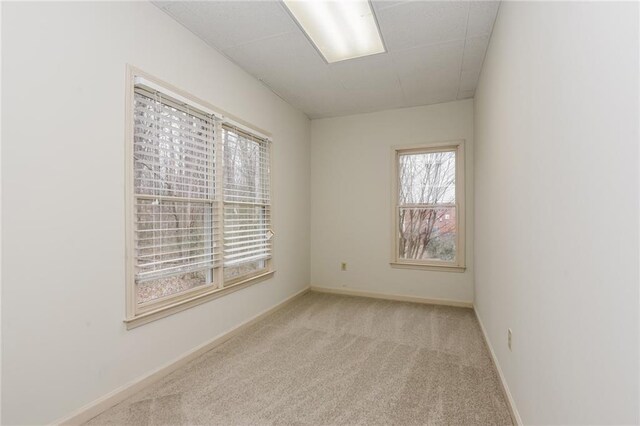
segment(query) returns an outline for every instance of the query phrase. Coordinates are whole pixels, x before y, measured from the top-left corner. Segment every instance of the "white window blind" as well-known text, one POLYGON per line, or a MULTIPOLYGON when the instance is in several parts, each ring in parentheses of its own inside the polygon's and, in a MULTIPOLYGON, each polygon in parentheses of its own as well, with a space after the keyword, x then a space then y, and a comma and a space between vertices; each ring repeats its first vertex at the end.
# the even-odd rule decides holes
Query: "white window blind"
MULTIPOLYGON (((195 285, 208 284, 213 281, 213 270, 221 259, 221 248, 216 243, 219 230, 216 203, 215 174, 215 126, 212 117, 186 105, 164 97, 160 94, 136 87, 134 97, 134 217, 135 281, 138 285, 151 281, 179 275, 201 276, 202 280, 197 279, 190 285, 187 280, 175 283, 164 283, 161 291, 154 290, 148 299, 158 298, 182 291, 195 285)), ((144 297, 138 303, 146 301, 144 297)))
POLYGON ((211 105, 181 90, 146 75, 139 75, 129 69, 128 116, 126 146, 128 160, 126 177, 127 185, 126 209, 127 327, 134 327, 226 294, 273 275, 270 180, 270 141, 267 136, 230 117, 225 117, 211 105))
POLYGON ((225 276, 229 277, 263 268, 266 260, 271 258, 271 238, 273 234, 271 230, 270 169, 270 149, 269 142, 234 127, 223 124, 224 154, 224 264, 225 268, 236 269, 236 273, 230 275, 225 272, 225 276))

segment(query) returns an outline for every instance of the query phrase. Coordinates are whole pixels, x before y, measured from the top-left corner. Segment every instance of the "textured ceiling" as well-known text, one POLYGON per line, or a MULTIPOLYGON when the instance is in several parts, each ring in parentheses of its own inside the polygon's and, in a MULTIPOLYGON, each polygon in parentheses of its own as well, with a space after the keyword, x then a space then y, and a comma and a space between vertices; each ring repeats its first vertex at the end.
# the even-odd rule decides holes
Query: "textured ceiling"
POLYGON ((316 118, 438 103, 473 97, 499 3, 492 1, 374 1, 372 3, 388 53, 386 53, 330 64, 326 64, 301 30, 289 15, 280 1, 155 1, 154 4, 269 87, 286 101, 302 110, 311 118, 316 118))

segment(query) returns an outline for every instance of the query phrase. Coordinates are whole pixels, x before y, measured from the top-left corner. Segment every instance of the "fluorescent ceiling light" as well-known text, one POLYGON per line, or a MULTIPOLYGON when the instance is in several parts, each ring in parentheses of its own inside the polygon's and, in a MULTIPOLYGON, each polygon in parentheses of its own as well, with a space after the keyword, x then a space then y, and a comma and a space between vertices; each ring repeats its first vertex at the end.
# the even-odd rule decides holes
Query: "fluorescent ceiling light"
POLYGON ((283 0, 285 5, 303 30, 325 59, 329 63, 385 52, 385 48, 380 35, 376 20, 368 0, 283 0))

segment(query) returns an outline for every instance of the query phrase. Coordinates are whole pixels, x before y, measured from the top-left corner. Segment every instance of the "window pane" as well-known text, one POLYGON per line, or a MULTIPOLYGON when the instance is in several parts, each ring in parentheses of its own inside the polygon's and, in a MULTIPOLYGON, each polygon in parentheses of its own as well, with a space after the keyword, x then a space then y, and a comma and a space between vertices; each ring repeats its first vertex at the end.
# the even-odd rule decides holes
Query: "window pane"
POLYGON ((190 273, 154 280, 137 284, 138 303, 142 303, 158 299, 162 297, 169 296, 206 284, 206 271, 198 271, 190 273))
POLYGON ((399 204, 432 204, 455 203, 455 152, 450 150, 445 152, 437 152, 402 154, 399 157, 399 204))
POLYGON ((224 126, 224 226, 223 241, 225 279, 230 280, 253 273, 265 267, 265 260, 271 257, 271 225, 269 175, 269 147, 267 142, 232 128, 224 126))
POLYGON ((252 274, 256 273, 266 267, 265 261, 254 261, 231 267, 224 267, 224 277, 225 283, 238 278, 252 274))
POLYGON ((136 227, 135 231, 136 247, 136 283, 138 287, 139 303, 172 294, 204 283, 205 270, 214 267, 213 222, 212 204, 205 202, 194 202, 138 199, 136 205, 136 227), (186 281, 181 285, 180 280, 186 281))
POLYGON ((192 198, 210 198, 212 187, 211 183, 214 175, 213 129, 211 123, 144 96, 136 94, 134 149, 135 194, 192 198))
POLYGON ((268 258, 271 253, 270 210, 267 206, 259 206, 240 204, 227 204, 224 208, 224 265, 229 267, 268 258))
POLYGON ((215 163, 214 124, 212 120, 200 114, 194 114, 188 105, 179 105, 158 93, 149 95, 143 88, 136 88, 134 116, 133 174, 134 196, 134 238, 135 280, 138 304, 177 294, 199 286, 212 283, 212 269, 219 261, 220 247, 215 246, 217 227, 216 209, 211 201, 214 196, 215 163))
POLYGON ((237 202, 269 204, 269 153, 267 144, 262 141, 252 139, 225 128, 224 135, 224 200, 228 202, 237 202))
POLYGON ((452 262, 456 260, 456 241, 457 237, 456 220, 456 208, 404 208, 400 207, 399 212, 399 258, 406 260, 428 260, 452 262))

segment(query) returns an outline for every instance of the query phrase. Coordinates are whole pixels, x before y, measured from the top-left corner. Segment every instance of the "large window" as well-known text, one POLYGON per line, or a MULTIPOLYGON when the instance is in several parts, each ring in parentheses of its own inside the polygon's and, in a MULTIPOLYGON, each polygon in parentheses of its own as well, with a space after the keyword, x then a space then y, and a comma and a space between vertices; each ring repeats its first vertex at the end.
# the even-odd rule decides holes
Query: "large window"
POLYGON ((185 94, 178 94, 149 80, 138 77, 133 79, 129 111, 131 115, 131 134, 127 139, 128 166, 127 183, 130 193, 127 200, 127 259, 128 263, 127 292, 127 322, 130 327, 139 325, 231 291, 271 275, 271 249, 272 239, 270 193, 270 143, 267 139, 207 108, 185 94))
POLYGON ((462 142, 451 144, 394 149, 393 232, 393 248, 392 265, 396 266, 435 269, 464 270, 464 155, 462 142))

